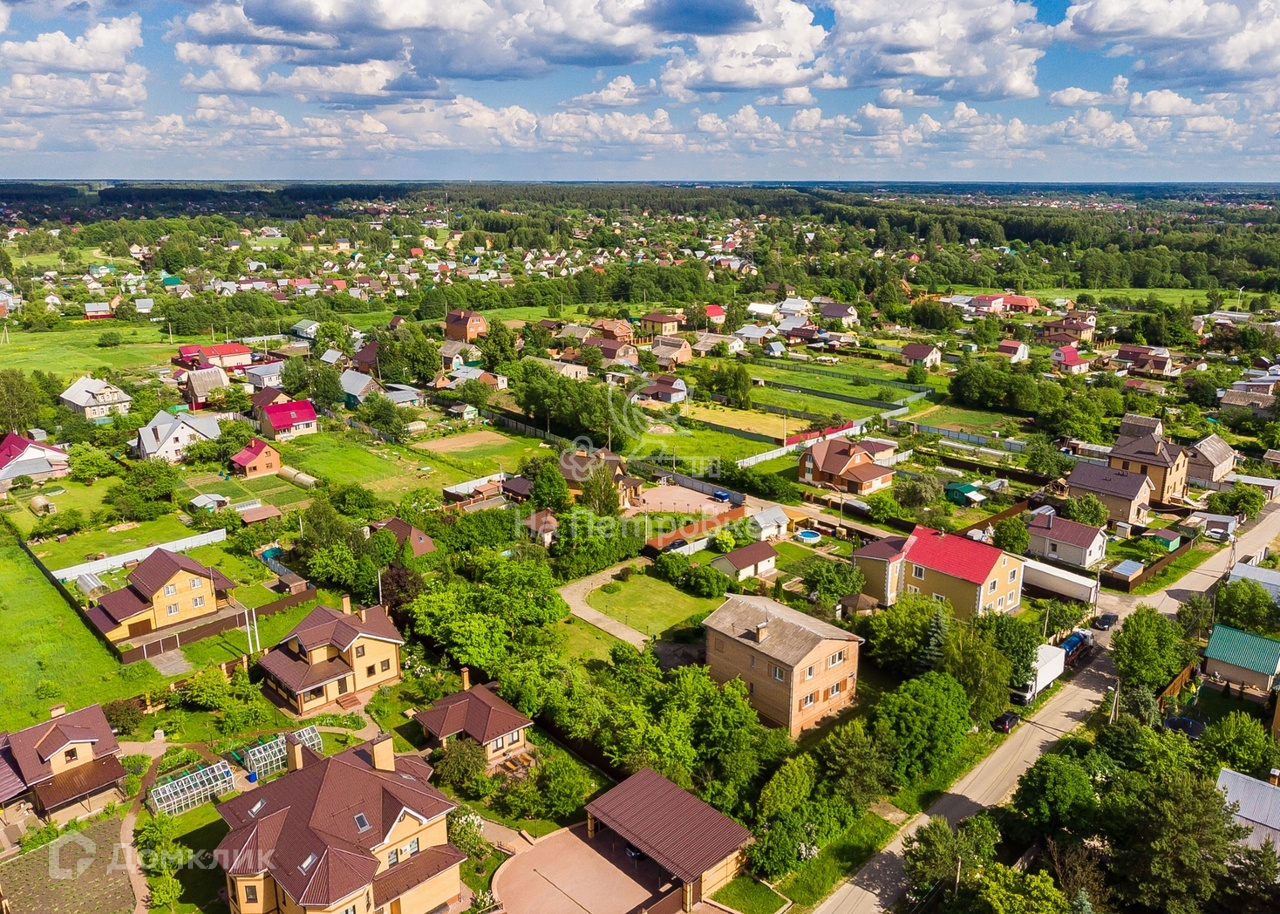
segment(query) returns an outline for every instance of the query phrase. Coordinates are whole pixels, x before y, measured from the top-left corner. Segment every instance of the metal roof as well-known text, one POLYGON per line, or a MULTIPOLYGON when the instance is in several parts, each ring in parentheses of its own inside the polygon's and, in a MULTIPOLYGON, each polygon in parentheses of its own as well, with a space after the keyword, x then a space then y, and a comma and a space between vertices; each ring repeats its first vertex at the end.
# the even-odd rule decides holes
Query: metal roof
POLYGON ((1228 768, 1222 768, 1216 786, 1226 797, 1227 802, 1238 804, 1238 809, 1234 814, 1234 821, 1249 828, 1252 832, 1246 840, 1252 847, 1261 847, 1269 837, 1273 842, 1280 841, 1280 787, 1242 774, 1228 768))
POLYGON ((1216 660, 1273 677, 1280 669, 1280 641, 1252 634, 1219 623, 1214 626, 1205 653, 1206 658, 1216 660))

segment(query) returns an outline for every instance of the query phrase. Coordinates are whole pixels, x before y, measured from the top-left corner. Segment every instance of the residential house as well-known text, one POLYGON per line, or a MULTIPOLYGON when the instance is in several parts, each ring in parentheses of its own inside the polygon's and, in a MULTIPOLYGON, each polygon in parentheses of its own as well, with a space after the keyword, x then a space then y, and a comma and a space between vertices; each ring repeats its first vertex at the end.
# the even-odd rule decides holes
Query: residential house
POLYGON ((344 369, 350 365, 350 360, 348 356, 339 349, 332 348, 328 348, 320 355, 320 363, 329 367, 344 369))
POLYGON ((425 406, 427 401, 424 391, 412 385, 388 383, 385 387, 385 396, 394 404, 399 407, 418 408, 425 406))
POLYGON ((218 569, 203 565, 187 556, 157 547, 128 573, 126 586, 102 595, 87 613, 89 620, 108 641, 119 643, 158 630, 212 615, 234 604, 233 593, 236 584, 218 569))
POLYGON ((1244 840, 1251 848, 1259 849, 1270 845, 1273 852, 1280 856, 1280 774, 1273 768, 1267 781, 1260 780, 1225 767, 1220 771, 1216 784, 1217 790, 1225 796, 1227 806, 1233 810, 1232 816, 1235 823, 1249 830, 1244 840))
POLYGON ((1003 301, 1005 309, 1010 312, 1028 314, 1037 312, 1041 307, 1039 300, 1031 296, 1008 294, 1003 295, 1003 301))
POLYGON ((993 546, 956 534, 947 534, 918 525, 910 536, 892 536, 866 546, 854 553, 854 562, 866 577, 864 594, 887 606, 896 602, 903 593, 919 593, 951 604, 958 618, 965 619, 988 613, 1011 613, 1020 606, 1024 559, 993 546))
POLYGON ((469 310, 452 310, 446 315, 444 332, 446 340, 468 343, 486 334, 488 327, 486 319, 477 312, 469 310))
POLYGON ((1217 623, 1213 627, 1205 652, 1204 671, 1210 678, 1214 676, 1268 693, 1272 690, 1280 673, 1280 640, 1265 637, 1217 623))
POLYGON ((717 346, 723 344, 728 355, 734 355, 745 350, 745 345, 740 338, 734 336, 707 332, 700 334, 696 341, 692 344, 692 350, 696 356, 710 356, 717 346))
POLYGON ((624 343, 632 343, 634 339, 634 330, 632 325, 628 320, 612 319, 602 319, 591 326, 598 331, 602 337, 624 343))
POLYGON ((821 306, 819 314, 822 320, 827 322, 834 321, 839 322, 842 327, 848 328, 859 324, 858 310, 852 305, 833 302, 824 302, 821 306))
POLYGON ((59 448, 29 439, 15 433, 9 433, 0 442, 0 493, 6 492, 19 477, 27 477, 37 483, 65 477, 70 474, 69 455, 59 448))
POLYGON ((1029 346, 1024 342, 1018 340, 1009 339, 1000 341, 996 350, 997 355, 1004 357, 1012 364, 1029 360, 1030 354, 1029 346))
POLYGON ((1108 509, 1109 516, 1113 521, 1140 525, 1145 524, 1149 514, 1154 488, 1149 477, 1145 474, 1136 470, 1128 471, 1086 462, 1078 462, 1067 477, 1068 497, 1077 498, 1087 494, 1095 495, 1108 509))
POLYGON ((608 368, 622 365, 632 368, 637 368, 639 364, 639 351, 635 345, 602 337, 592 337, 582 341, 581 346, 597 348, 601 351, 601 368, 608 368))
POLYGON ((559 521, 550 510, 542 509, 527 517, 522 522, 532 540, 547 548, 551 546, 558 535, 559 521))
POLYGON ((753 839, 749 830, 686 790, 646 767, 587 804, 587 835, 592 841, 607 831, 624 844, 651 860, 677 883, 670 894, 648 909, 670 913, 713 909, 703 903, 741 873, 747 862, 746 849, 753 839))
POLYGON ((706 659, 712 679, 721 684, 740 678, 748 686, 748 700, 765 722, 785 729, 793 738, 822 719, 847 707, 853 700, 857 683, 860 637, 768 598, 742 595, 731 595, 702 622, 706 632, 706 659))
POLYGON ((379 343, 374 340, 366 343, 360 347, 351 358, 351 367, 356 370, 367 375, 375 375, 378 370, 378 357, 379 343))
POLYGON ((466 363, 478 361, 481 357, 480 349, 469 342, 457 340, 448 340, 441 345, 440 350, 443 370, 450 371, 463 367, 466 363))
POLYGON ((1232 390, 1226 390, 1219 402, 1220 409, 1248 410, 1255 418, 1267 420, 1271 419, 1275 410, 1276 397, 1272 395, 1232 390))
POLYGON ((286 774, 218 805, 216 809, 229 828, 213 855, 226 874, 226 890, 232 914, 299 914, 303 912, 411 914, 449 910, 461 897, 460 867, 467 857, 447 841, 447 815, 457 805, 429 783, 433 768, 417 756, 395 756, 391 733, 325 758, 290 735, 286 736, 286 774))
POLYGON ((266 407, 274 404, 291 402, 291 398, 284 390, 277 388, 264 388, 253 395, 250 399, 250 416, 260 422, 264 422, 263 411, 266 407))
POLYGON ((919 343, 909 343, 902 348, 901 357, 902 363, 907 366, 921 365, 926 368, 933 368, 941 365, 941 352, 934 345, 919 343))
POLYGON ((1043 324, 1041 328, 1045 334, 1062 335, 1075 341, 1088 344, 1093 342, 1095 331, 1094 324, 1079 319, 1068 318, 1051 321, 1043 324))
POLYGON ((397 516, 393 516, 370 523, 366 529, 366 534, 371 535, 380 530, 386 530, 394 536, 398 547, 403 552, 407 546, 411 558, 419 558, 437 550, 430 536, 397 516))
POLYGON ((473 366, 464 366, 449 373, 450 383, 446 386, 451 389, 456 389, 469 380, 477 380, 496 391, 508 389, 508 377, 491 373, 479 367, 473 366))
POLYGON ((81 817, 121 800, 120 787, 127 774, 119 759, 120 747, 100 705, 94 704, 73 712, 64 712, 62 705, 57 706, 51 719, 12 733, 0 733, 0 806, 8 807, 21 797, 28 797, 39 815, 60 820, 81 817))
POLYGON ((217 420, 211 417, 185 413, 172 414, 161 409, 146 426, 139 430, 131 447, 139 459, 158 459, 173 464, 181 462, 187 447, 197 442, 217 440, 222 434, 217 420))
POLYGON ((1091 361, 1083 357, 1074 345, 1064 345, 1054 350, 1050 357, 1051 362, 1058 371, 1064 374, 1071 375, 1083 374, 1089 370, 1091 361))
POLYGON ((641 332, 656 336, 668 336, 676 334, 679 329, 680 321, 677 317, 660 312, 653 312, 641 318, 640 322, 641 332))
POLYGON ((59 395, 60 402, 74 413, 97 423, 108 422, 113 415, 128 415, 132 398, 117 386, 108 382, 85 375, 74 382, 59 395))
POLYGON ((278 388, 281 383, 281 376, 284 365, 283 361, 272 361, 252 365, 245 370, 246 380, 258 391, 270 387, 278 388))
POLYGON ((768 542, 758 541, 717 556, 710 562, 713 567, 733 580, 739 582, 762 576, 771 572, 775 569, 778 556, 776 549, 768 542))
POLYGON ((214 392, 228 389, 231 385, 225 370, 217 365, 205 368, 195 369, 186 373, 181 382, 185 399, 190 409, 201 409, 207 406, 214 392))
POLYGON ((265 687, 280 697, 291 710, 300 715, 313 713, 333 703, 346 707, 361 693, 399 682, 401 677, 400 652, 404 640, 381 606, 351 610, 349 598, 344 596, 341 610, 318 605, 258 661, 265 676, 265 687))
POLYGON ((290 334, 297 338, 307 340, 315 340, 320 326, 320 322, 315 320, 307 319, 302 319, 290 327, 290 334))
POLYGON ((693 353, 690 344, 683 337, 673 336, 656 336, 652 344, 652 352, 655 357, 660 368, 664 370, 670 370, 692 361, 693 353))
POLYGON ((734 331, 733 335, 742 341, 746 345, 762 345, 769 339, 777 334, 772 326, 760 326, 749 324, 734 331))
POLYGON ((643 480, 627 476, 624 458, 606 449, 600 449, 590 453, 582 451, 561 453, 558 462, 558 468, 570 491, 576 497, 581 495, 584 482, 603 465, 617 487, 621 507, 627 510, 638 496, 643 484, 643 480))
POLYGON ((496 692, 496 684, 470 686, 469 670, 463 667, 463 690, 437 700, 424 710, 417 713, 414 718, 422 727, 430 744, 443 747, 454 737, 468 737, 485 747, 487 768, 492 771, 508 758, 533 751, 527 735, 532 721, 499 697, 496 692))
POLYGON ((632 393, 630 397, 631 402, 654 402, 669 405, 684 402, 688 394, 686 382, 682 379, 671 375, 659 375, 651 379, 649 385, 632 393))
POLYGON ((280 454, 275 448, 260 438, 254 436, 245 447, 230 458, 231 463, 237 473, 248 479, 277 474, 281 466, 280 454))
POLYGON ((465 403, 458 403, 448 408, 446 414, 454 419, 459 419, 463 421, 474 421, 479 417, 479 413, 475 406, 465 403))
POLYGON ((799 474, 801 481, 814 486, 829 486, 857 495, 866 495, 892 486, 894 471, 890 468, 875 464, 872 452, 846 437, 836 437, 817 442, 804 450, 799 462, 799 474))
POLYGON ((589 377, 589 370, 587 366, 573 363, 559 361, 537 357, 527 356, 523 361, 544 366, 559 375, 577 381, 586 381, 589 377))
POLYGON ((1168 349, 1163 347, 1153 347, 1125 344, 1120 347, 1113 361, 1117 362, 1131 373, 1151 377, 1178 377, 1182 371, 1175 367, 1173 359, 1168 349))
POLYGON ((704 311, 709 324, 718 327, 724 324, 726 317, 725 309, 721 306, 715 304, 705 305, 704 311))
POLYGON ((746 528, 756 540, 761 541, 780 539, 784 538, 789 534, 791 527, 791 520, 785 509, 780 506, 776 505, 750 516, 746 522, 746 528))
POLYGON ((202 362, 225 369, 245 368, 252 363, 252 350, 246 345, 239 343, 223 343, 201 347, 202 362))
POLYGON ((1105 558, 1108 539, 1105 528, 1091 526, 1059 517, 1053 513, 1032 513, 1027 525, 1030 540, 1027 554, 1053 559, 1085 569, 1091 568, 1105 558))
POLYGON ((268 405, 262 409, 261 433, 277 441, 287 441, 300 436, 315 434, 318 430, 318 418, 313 404, 308 400, 300 400, 268 405))
POLYGON ((348 368, 339 376, 344 395, 344 401, 347 408, 354 410, 368 397, 375 393, 381 394, 386 391, 377 380, 366 374, 348 368))
POLYGON ((1189 461, 1186 451, 1178 445, 1167 442, 1162 438, 1149 434, 1139 437, 1119 440, 1112 448, 1108 459, 1111 468, 1142 473, 1150 479, 1153 487, 1152 498, 1157 502, 1167 504, 1185 495, 1189 461))
POLYGON ((1221 482, 1225 477, 1234 472, 1237 456, 1233 448, 1215 433, 1201 439, 1186 449, 1188 460, 1187 479, 1214 483, 1221 482))
MULTIPOLYGON (((87 320, 96 320, 109 319, 115 317, 108 301, 93 301, 84 303, 84 315, 87 320)), ((98 291, 101 291, 100 285, 98 291)))

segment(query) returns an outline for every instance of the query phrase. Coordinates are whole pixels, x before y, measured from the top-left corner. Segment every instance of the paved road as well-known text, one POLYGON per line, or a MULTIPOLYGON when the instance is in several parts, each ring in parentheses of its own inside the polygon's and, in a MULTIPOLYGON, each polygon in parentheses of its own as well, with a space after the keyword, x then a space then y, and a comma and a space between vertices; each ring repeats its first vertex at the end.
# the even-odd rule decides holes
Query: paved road
MULTIPOLYGON (((840 886, 817 910, 817 914, 879 914, 891 906, 908 888, 902 866, 902 841, 932 816, 941 815, 954 823, 982 809, 1002 803, 1012 793, 1021 774, 1066 733, 1083 721, 1103 697, 1116 672, 1108 652, 1099 651, 1090 667, 1080 673, 992 753, 927 810, 907 823, 891 843, 872 859, 848 882, 840 886)), ((1140 604, 1149 604, 1166 613, 1173 613, 1189 593, 1203 593, 1227 571, 1233 561, 1258 552, 1280 534, 1280 505, 1270 504, 1251 526, 1240 534, 1234 547, 1222 550, 1164 590, 1144 597, 1103 592, 1097 608, 1126 616, 1140 604)), ((1109 633, 1100 633, 1099 645, 1109 644, 1109 633)))

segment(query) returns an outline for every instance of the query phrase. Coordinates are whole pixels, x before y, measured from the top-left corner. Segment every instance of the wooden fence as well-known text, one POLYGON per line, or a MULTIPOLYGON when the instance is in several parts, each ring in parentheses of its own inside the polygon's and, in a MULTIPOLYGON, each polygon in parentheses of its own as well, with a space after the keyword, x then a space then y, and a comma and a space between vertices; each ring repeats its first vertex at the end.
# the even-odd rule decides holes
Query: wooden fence
POLYGON ((1179 695, 1199 667, 1201 661, 1198 656, 1184 668, 1161 692, 1157 698, 1157 702, 1161 712, 1165 710, 1166 701, 1179 695))
POLYGON ((1128 593, 1132 592, 1189 551, 1196 545, 1198 537, 1193 537, 1169 554, 1160 558, 1132 580, 1127 580, 1108 571, 1101 572, 1100 579, 1102 586, 1128 593))

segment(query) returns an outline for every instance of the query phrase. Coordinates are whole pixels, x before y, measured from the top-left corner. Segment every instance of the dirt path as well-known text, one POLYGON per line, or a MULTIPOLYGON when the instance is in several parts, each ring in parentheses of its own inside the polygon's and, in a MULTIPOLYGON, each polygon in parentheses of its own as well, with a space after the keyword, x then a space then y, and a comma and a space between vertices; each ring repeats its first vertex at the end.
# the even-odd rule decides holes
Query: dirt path
POLYGON ((590 576, 571 582, 560 589, 559 593, 569 606, 574 616, 642 650, 648 642, 648 637, 636 630, 590 607, 586 600, 588 594, 612 580, 614 575, 623 567, 638 563, 642 568, 650 562, 642 558, 623 562, 590 576))

